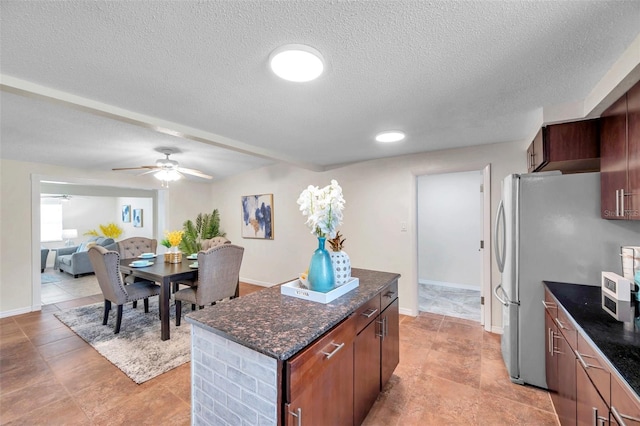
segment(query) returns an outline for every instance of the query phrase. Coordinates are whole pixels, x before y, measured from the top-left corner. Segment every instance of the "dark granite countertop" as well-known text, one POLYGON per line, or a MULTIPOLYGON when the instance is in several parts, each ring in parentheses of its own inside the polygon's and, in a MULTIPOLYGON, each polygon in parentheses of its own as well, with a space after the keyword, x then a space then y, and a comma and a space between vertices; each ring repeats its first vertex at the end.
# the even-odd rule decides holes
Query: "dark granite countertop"
POLYGON ((594 286, 549 282, 544 282, 552 294, 571 316, 578 325, 618 372, 627 382, 637 395, 640 395, 640 320, 636 316, 636 321, 624 322, 618 321, 601 308, 601 290, 600 286, 594 286))
POLYGON ((191 313, 185 316, 187 321, 249 348, 279 360, 287 360, 339 323, 356 310, 387 285, 399 278, 400 274, 353 268, 352 276, 359 278, 359 286, 346 294, 327 304, 319 303, 281 294, 279 285, 191 313))

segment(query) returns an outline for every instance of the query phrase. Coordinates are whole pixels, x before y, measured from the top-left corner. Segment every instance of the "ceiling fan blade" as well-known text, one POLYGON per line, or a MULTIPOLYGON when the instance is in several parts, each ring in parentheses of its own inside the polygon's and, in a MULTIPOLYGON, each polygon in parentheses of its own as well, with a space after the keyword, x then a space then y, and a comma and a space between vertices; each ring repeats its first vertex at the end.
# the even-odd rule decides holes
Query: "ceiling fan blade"
POLYGON ((160 170, 161 170, 161 168, 155 167, 151 169, 137 175, 138 176, 147 175, 145 174, 155 173, 160 170))
POLYGON ((137 167, 119 168, 114 168, 111 170, 116 171, 131 170, 150 169, 158 169, 158 167, 156 166, 141 166, 137 167))
POLYGON ((202 172, 194 169, 185 168, 181 167, 178 167, 178 171, 187 174, 207 179, 212 179, 213 177, 202 172))

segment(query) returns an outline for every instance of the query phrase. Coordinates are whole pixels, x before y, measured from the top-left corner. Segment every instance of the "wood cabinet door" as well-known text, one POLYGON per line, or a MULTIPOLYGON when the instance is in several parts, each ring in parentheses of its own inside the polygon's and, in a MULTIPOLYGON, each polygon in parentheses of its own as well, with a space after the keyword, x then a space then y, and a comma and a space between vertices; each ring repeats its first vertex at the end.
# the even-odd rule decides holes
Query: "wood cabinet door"
POLYGON ((611 379, 611 424, 615 425, 640 426, 640 401, 637 396, 633 395, 630 389, 629 389, 621 383, 617 377, 611 379))
POLYGON ((578 363, 576 369, 576 412, 577 424, 581 426, 608 425, 609 419, 609 408, 589 378, 582 365, 578 363))
POLYGON ((530 147, 531 148, 530 171, 534 171, 538 169, 547 161, 549 161, 545 159, 545 154, 543 132, 543 128, 541 128, 535 137, 530 147))
POLYGON ((399 362, 399 302, 397 298, 380 314, 380 325, 383 327, 381 331, 382 336, 381 349, 381 390, 390 378, 399 362))
POLYGON ((557 356, 558 386, 557 398, 554 402, 558 417, 562 426, 572 425, 576 425, 576 358, 570 345, 561 333, 557 333, 554 337, 556 348, 553 356, 557 356))
POLYGON ((376 321, 371 321, 368 326, 361 331, 356 338, 354 344, 354 424, 359 425, 363 422, 374 403, 380 391, 381 381, 380 377, 381 369, 381 342, 379 334, 380 324, 376 321))
POLYGON ((603 113, 600 124, 601 158, 601 217, 605 219, 625 219, 621 213, 621 205, 619 191, 627 187, 627 172, 628 168, 627 153, 627 96, 626 94, 603 113))
POLYGON ((354 357, 355 319, 351 317, 340 325, 292 359, 287 364, 287 388, 284 400, 291 402, 285 404, 284 421, 285 425, 349 425, 353 424, 354 371, 353 366, 354 357))
POLYGON ((627 151, 628 155, 628 180, 627 191, 625 195, 625 209, 627 212, 627 218, 633 220, 640 220, 640 84, 636 84, 627 94, 628 143, 627 151))
POLYGON ((554 402, 557 398, 558 384, 558 376, 557 357, 554 352, 555 348, 555 340, 554 336, 558 333, 556 325, 553 318, 550 314, 548 310, 545 310, 545 329, 546 333, 545 348, 545 366, 547 387, 554 402))

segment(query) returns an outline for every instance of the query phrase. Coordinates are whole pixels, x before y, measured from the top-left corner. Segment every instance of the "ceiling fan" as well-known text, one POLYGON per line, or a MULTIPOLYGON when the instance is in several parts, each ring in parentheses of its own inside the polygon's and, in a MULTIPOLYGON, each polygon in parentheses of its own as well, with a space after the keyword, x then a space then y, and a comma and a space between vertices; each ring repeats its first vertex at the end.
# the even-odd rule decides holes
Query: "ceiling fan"
POLYGON ((169 156, 180 151, 168 148, 159 148, 155 150, 165 155, 165 159, 157 159, 155 166, 144 166, 124 168, 113 168, 114 171, 133 170, 148 170, 141 175, 153 173, 155 177, 163 182, 163 186, 168 186, 168 182, 177 180, 183 178, 185 174, 207 179, 212 179, 212 176, 206 174, 198 170, 181 167, 177 161, 169 159, 169 156))

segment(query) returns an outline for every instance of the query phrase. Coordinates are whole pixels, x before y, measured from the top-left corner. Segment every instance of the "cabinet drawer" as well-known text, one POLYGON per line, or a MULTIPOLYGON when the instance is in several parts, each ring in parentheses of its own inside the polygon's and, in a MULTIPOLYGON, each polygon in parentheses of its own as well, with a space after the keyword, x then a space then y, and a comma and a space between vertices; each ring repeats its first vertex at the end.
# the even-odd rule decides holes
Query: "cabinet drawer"
POLYGON ((381 304, 380 309, 383 310, 388 306, 396 299, 398 298, 398 281, 396 280, 390 284, 381 291, 381 304))
POLYGON ((352 349, 353 342, 355 335, 356 320, 354 315, 352 315, 325 335, 302 351, 286 363, 286 377, 287 381, 286 392, 286 401, 291 403, 291 389, 296 389, 304 388, 304 383, 309 383, 314 381, 318 376, 322 375, 324 370, 329 367, 336 354, 345 349, 352 349))
POLYGON ((575 351, 577 347, 577 331, 571 320, 569 316, 563 308, 559 307, 557 310, 557 315, 555 321, 558 327, 558 331, 562 333, 570 347, 572 351, 575 351))
POLYGON ((377 318, 380 313, 380 294, 376 294, 373 298, 366 303, 357 310, 355 315, 357 324, 356 325, 356 332, 359 333, 372 321, 377 318))
POLYGON ((577 347, 575 351, 578 361, 581 365, 600 395, 608 406, 610 403, 610 387, 611 375, 608 366, 604 360, 587 340, 579 333, 577 347))

